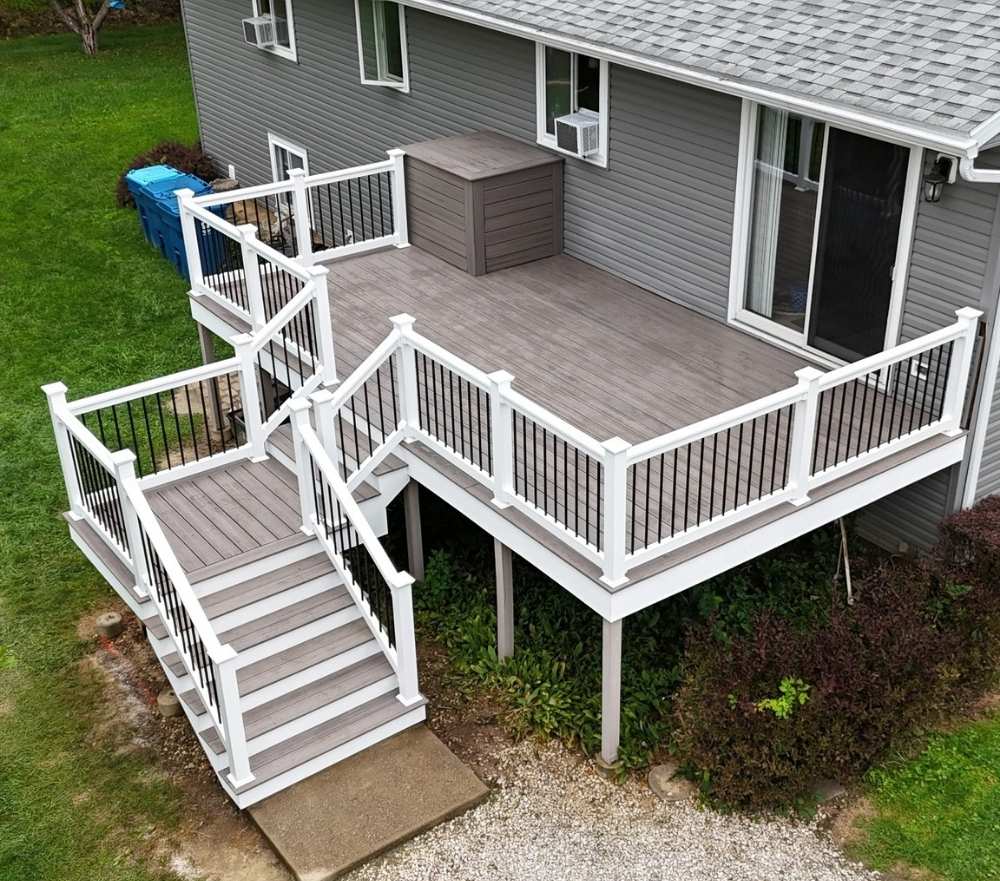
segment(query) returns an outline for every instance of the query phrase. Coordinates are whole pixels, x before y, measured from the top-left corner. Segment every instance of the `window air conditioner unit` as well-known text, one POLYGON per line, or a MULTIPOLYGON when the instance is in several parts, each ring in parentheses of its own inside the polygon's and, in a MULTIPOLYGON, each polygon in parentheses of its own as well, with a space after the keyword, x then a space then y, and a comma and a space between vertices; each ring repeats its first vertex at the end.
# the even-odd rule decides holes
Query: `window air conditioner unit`
POLYGON ((556 118, 555 123, 556 142, 559 148, 581 157, 587 157, 598 153, 600 149, 600 115, 592 110, 584 109, 575 113, 556 118))
POLYGON ((245 42, 258 48, 269 48, 275 45, 274 31, 274 24, 271 16, 259 16, 242 19, 245 42))

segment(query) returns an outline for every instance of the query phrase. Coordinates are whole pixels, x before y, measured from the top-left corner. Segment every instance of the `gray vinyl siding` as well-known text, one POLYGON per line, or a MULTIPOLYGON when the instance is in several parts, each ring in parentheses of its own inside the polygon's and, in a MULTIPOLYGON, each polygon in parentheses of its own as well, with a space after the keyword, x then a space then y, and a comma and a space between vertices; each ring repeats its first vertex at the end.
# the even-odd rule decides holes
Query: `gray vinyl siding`
MULTIPOLYGON (((955 320, 955 310, 964 306, 984 308, 989 316, 995 310, 996 290, 990 290, 992 240, 997 211, 997 186, 971 183, 961 180, 946 188, 941 203, 919 201, 900 334, 902 342, 943 327, 955 320)), ((949 469, 929 477, 866 508, 858 517, 858 530, 865 537, 888 549, 896 549, 901 543, 924 550, 935 542, 938 524, 954 507, 958 476, 949 469)), ((988 472, 1000 486, 1000 418, 991 426, 995 451, 988 472)))
POLYGON ((1000 383, 996 383, 991 403, 991 414, 985 436, 982 459, 977 482, 975 496, 977 500, 986 496, 1000 492, 1000 383))
MULTIPOLYGON (((406 15, 411 93, 359 84, 353 1, 341 0, 294 0, 297 64, 242 44, 238 22, 249 13, 249 0, 183 0, 205 148, 223 165, 234 163, 242 184, 260 183, 271 178, 267 146, 268 130, 308 149, 311 173, 378 160, 390 148, 415 141, 488 128, 531 142, 535 139, 535 56, 532 42, 409 9, 406 15)), ((741 105, 737 99, 612 65, 610 77, 610 168, 604 169, 570 158, 565 161, 564 251, 715 318, 726 316, 741 105)))

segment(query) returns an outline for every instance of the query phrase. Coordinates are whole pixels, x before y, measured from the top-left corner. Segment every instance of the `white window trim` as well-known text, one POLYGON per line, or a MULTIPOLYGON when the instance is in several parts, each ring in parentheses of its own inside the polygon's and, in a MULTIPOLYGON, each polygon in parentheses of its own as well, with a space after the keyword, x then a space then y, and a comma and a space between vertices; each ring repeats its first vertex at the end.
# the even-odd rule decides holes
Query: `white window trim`
POLYGON ((309 173, 308 158, 308 151, 300 146, 282 137, 269 131, 267 135, 269 156, 272 173, 272 181, 279 182, 276 148, 284 149, 301 157, 303 162, 303 169, 308 177, 309 173))
MULTIPOLYGON (((744 307, 751 221, 750 217, 757 118, 761 105, 744 98, 742 105, 734 217, 728 313, 729 322, 754 335, 826 365, 834 367, 844 364, 843 360, 813 347, 806 343, 810 317, 807 311, 804 331, 800 333, 754 313, 744 307)), ((907 147, 910 151, 884 343, 884 350, 898 343, 901 329, 903 305, 908 282, 914 229, 921 188, 923 148, 882 137, 886 141, 907 147)), ((820 215, 817 210, 810 275, 808 309, 812 303, 812 289, 820 215)), ((826 156, 825 143, 820 178, 818 206, 822 204, 826 156)), ((825 123, 827 140, 831 126, 849 131, 856 130, 821 119, 825 123)), ((874 136, 858 130, 858 134, 874 136)))
MULTIPOLYGON (((599 131, 600 151, 596 156, 581 157, 558 146, 554 135, 549 133, 546 128, 545 52, 546 44, 536 41, 536 142, 540 145, 583 162, 603 168, 608 168, 609 140, 609 66, 607 59, 599 59, 600 69, 599 107, 600 125, 599 131)), ((572 56, 580 53, 571 52, 572 56)))
MULTIPOLYGON (((293 13, 293 0, 276 0, 279 2, 284 2, 287 14, 287 23, 289 38, 289 46, 285 47, 276 44, 270 47, 262 47, 260 51, 265 51, 297 63, 297 54, 293 13)), ((260 17, 259 0, 252 0, 253 17, 260 17)), ((274 17, 274 6, 275 0, 271 0, 271 16, 274 17)))
MULTIPOLYGON (((403 93, 409 93, 410 87, 405 7, 402 3, 397 2, 401 47, 401 57, 403 72, 403 77, 401 81, 389 79, 372 79, 365 76, 364 54, 361 25, 360 5, 359 0, 355 0, 355 11, 356 33, 360 78, 361 83, 365 85, 371 85, 394 89, 403 93)), ((376 26, 374 30, 376 37, 376 56, 380 77, 383 72, 383 61, 385 54, 385 48, 380 39, 380 31, 376 26)))

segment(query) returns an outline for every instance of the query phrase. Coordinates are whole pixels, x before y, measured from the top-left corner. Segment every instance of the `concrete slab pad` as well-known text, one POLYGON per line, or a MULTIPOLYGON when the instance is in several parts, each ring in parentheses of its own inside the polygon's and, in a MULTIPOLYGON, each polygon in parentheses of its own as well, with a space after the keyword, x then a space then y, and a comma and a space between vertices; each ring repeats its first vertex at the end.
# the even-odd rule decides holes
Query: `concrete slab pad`
POLYGON ((483 801, 490 791, 427 727, 418 724, 247 809, 274 849, 300 881, 325 881, 343 873, 430 828, 465 811, 483 801))

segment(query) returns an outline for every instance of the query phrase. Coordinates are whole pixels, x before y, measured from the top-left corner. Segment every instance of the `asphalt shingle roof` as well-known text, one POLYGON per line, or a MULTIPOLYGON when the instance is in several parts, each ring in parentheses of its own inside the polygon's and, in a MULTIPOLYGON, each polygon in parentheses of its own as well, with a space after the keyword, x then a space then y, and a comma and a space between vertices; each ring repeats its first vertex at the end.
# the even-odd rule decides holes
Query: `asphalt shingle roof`
POLYGON ((452 5, 543 31, 743 83, 824 100, 874 114, 966 135, 1000 111, 1000 2, 973 0, 639 0, 450 0, 452 5))

